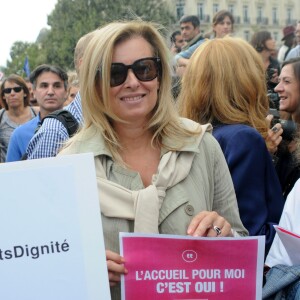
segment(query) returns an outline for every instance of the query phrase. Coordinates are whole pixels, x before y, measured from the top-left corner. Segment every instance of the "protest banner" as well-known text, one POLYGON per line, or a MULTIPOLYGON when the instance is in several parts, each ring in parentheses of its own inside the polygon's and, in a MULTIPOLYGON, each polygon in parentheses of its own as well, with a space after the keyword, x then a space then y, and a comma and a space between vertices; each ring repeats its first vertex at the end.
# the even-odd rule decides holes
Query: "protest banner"
POLYGON ((1 196, 0 225, 0 280, 1 284, 0 299, 11 300, 21 299, 26 300, 89 300, 110 299, 110 295, 103 236, 93 156, 92 154, 81 154, 60 157, 1 164, 0 169, 1 196))
POLYGON ((128 274, 122 277, 122 300, 129 300, 134 299, 153 300, 157 299, 164 300, 184 299, 203 300, 230 300, 234 299, 253 300, 262 300, 262 284, 264 257, 264 248, 265 240, 264 236, 256 237, 230 238, 197 238, 184 236, 166 235, 147 235, 124 233, 120 233, 121 254, 125 259, 125 265, 128 270, 128 274))

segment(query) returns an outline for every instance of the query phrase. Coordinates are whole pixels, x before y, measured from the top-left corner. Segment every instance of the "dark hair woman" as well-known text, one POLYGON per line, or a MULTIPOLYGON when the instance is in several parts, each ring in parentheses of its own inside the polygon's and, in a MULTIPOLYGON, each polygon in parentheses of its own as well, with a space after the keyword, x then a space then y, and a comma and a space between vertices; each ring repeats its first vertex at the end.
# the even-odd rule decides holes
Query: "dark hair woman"
POLYGON ((30 120, 35 117, 38 112, 38 108, 33 108, 29 106, 30 94, 28 88, 24 79, 18 75, 12 74, 3 80, 0 88, 1 94, 1 101, 4 108, 0 110, 0 162, 5 162, 6 153, 10 137, 14 129, 20 125, 30 120))

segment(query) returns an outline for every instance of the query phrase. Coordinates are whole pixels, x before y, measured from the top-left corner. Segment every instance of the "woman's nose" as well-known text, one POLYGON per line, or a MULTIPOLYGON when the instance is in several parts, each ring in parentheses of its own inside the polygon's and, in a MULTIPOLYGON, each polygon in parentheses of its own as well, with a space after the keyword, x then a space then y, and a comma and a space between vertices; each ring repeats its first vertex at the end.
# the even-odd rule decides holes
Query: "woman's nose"
POLYGON ((133 71, 131 70, 133 69, 129 69, 127 75, 126 79, 125 84, 129 86, 135 87, 139 86, 140 83, 138 79, 135 75, 133 71))
POLYGON ((279 82, 274 89, 275 92, 278 92, 282 90, 282 86, 281 82, 279 82))

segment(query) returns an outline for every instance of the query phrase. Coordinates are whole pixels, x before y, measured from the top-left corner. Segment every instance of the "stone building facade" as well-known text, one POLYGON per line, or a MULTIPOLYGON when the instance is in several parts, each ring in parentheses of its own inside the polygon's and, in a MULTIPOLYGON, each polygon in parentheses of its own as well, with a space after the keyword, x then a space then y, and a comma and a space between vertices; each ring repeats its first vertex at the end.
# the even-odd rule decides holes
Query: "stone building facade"
POLYGON ((253 33, 259 30, 269 30, 279 46, 283 35, 282 31, 285 26, 290 25, 296 25, 299 20, 300 22, 300 0, 167 0, 167 1, 177 20, 178 21, 182 15, 187 15, 194 14, 199 16, 200 20, 200 28, 203 34, 209 33, 212 28, 212 20, 215 13, 220 10, 223 9, 229 10, 233 15, 235 19, 234 31, 234 35, 243 38, 248 41, 250 40, 253 33))

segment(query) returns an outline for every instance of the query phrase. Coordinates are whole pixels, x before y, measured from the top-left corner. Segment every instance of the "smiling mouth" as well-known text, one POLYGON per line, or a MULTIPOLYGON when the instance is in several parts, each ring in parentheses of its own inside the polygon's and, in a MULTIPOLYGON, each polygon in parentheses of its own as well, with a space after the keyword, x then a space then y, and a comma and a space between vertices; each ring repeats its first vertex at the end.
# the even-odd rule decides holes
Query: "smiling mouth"
POLYGON ((280 101, 283 101, 287 99, 287 97, 281 96, 280 99, 280 101))
POLYGON ((136 102, 141 100, 145 95, 138 95, 140 96, 128 97, 122 97, 121 100, 127 102, 136 102))

